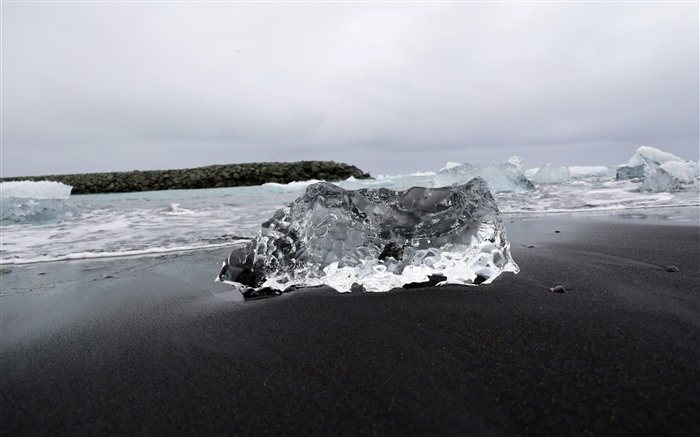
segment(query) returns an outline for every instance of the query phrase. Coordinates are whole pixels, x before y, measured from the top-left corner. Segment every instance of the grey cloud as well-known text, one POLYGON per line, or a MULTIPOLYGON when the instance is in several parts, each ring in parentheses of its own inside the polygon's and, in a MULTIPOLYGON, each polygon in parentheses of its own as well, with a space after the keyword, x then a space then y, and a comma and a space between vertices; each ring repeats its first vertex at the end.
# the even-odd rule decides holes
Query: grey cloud
POLYGON ((517 153, 533 166, 548 162, 566 164, 610 164, 625 161, 637 146, 648 143, 697 160, 698 124, 698 5, 686 3, 555 3, 361 4, 305 3, 283 4, 211 3, 13 3, 3 6, 3 175, 177 167, 259 160, 321 159, 347 160, 377 174, 437 169, 447 161, 502 161, 517 153), (35 160, 36 156, 52 156, 51 160, 35 160))

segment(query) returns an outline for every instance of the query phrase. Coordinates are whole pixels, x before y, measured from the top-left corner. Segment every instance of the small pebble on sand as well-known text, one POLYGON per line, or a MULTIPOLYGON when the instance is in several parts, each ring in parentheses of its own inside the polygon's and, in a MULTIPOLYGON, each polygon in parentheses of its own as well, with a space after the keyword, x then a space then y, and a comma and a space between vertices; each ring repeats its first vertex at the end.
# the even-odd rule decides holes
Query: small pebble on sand
POLYGON ((566 290, 563 286, 559 285, 549 289, 551 291, 549 292, 558 293, 565 293, 566 291, 566 290))

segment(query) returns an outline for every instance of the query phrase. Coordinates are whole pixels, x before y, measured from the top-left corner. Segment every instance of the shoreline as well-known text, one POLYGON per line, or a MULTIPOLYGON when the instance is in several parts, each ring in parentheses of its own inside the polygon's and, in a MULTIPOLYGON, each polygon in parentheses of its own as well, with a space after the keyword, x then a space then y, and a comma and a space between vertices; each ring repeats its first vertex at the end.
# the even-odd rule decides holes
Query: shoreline
POLYGON ((490 285, 424 288, 373 293, 339 293, 326 288, 299 290, 274 298, 231 303, 231 287, 213 281, 227 248, 145 257, 24 265, 3 276, 0 396, 4 406, 0 413, 1 426, 8 434, 109 433, 360 434, 448 435, 590 434, 694 435, 700 431, 698 390, 700 386, 700 226, 646 220, 555 217, 504 220, 519 275, 504 273, 490 285), (549 292, 556 284, 565 287, 566 293, 549 292), (679 272, 664 271, 669 264, 679 267, 679 272))
MULTIPOLYGON (((533 213, 502 213, 501 217, 507 228, 510 223, 521 221, 540 220, 554 221, 559 220, 571 220, 575 221, 587 219, 602 220, 630 221, 636 224, 654 224, 676 226, 693 226, 700 222, 700 206, 692 205, 682 205, 673 207, 664 206, 655 208, 623 209, 618 210, 553 212, 533 213)), ((0 268, 38 264, 98 260, 105 259, 158 256, 170 253, 180 253, 204 251, 219 247, 229 248, 247 240, 243 239, 224 243, 210 244, 204 246, 190 247, 155 248, 125 252, 113 252, 91 253, 85 257, 78 254, 69 254, 56 258, 47 259, 11 260, 0 260, 0 268)))

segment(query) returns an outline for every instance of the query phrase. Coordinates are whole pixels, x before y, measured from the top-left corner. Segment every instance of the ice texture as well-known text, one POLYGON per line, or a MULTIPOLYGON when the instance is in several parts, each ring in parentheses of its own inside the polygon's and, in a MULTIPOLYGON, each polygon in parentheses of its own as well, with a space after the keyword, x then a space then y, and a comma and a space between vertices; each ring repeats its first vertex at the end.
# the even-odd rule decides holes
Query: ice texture
POLYGON ((311 185, 301 197, 275 213, 271 219, 262 224, 260 232, 250 243, 233 251, 223 265, 218 280, 230 283, 245 292, 255 289, 282 290, 297 286, 327 285, 343 292, 362 288, 367 291, 383 291, 413 283, 434 282, 473 284, 489 283, 503 272, 518 272, 519 268, 512 258, 509 245, 496 203, 485 181, 479 177, 463 185, 439 188, 414 187, 404 191, 376 188, 349 190, 324 182, 311 185))
POLYGON ((14 182, 0 182, 0 224, 4 225, 19 224, 43 224, 54 223, 74 219, 80 215, 78 209, 69 199, 72 187, 58 182, 48 181, 18 181, 14 182))
POLYGON ((616 175, 616 179, 619 180, 640 179, 644 177, 644 165, 638 165, 636 166, 620 166, 617 170, 616 175))
POLYGON ((685 162, 685 160, 673 154, 648 146, 642 146, 637 149, 635 153, 630 159, 627 166, 633 167, 643 165, 644 165, 646 160, 652 161, 658 164, 663 164, 670 161, 685 162))
POLYGON ((663 170, 677 179, 683 183, 691 183, 695 177, 697 172, 695 163, 689 162, 669 161, 658 166, 663 170))
POLYGON ((571 178, 571 173, 568 167, 556 167, 546 164, 538 169, 538 171, 529 179, 536 184, 542 184, 563 183, 569 181, 571 178))
POLYGON ((0 182, 0 197, 5 198, 16 197, 14 198, 37 199, 68 199, 71 193, 72 186, 53 181, 14 181, 12 182, 0 182))
POLYGON ((641 191, 662 192, 676 191, 681 189, 681 183, 678 178, 677 178, 659 166, 659 164, 644 157, 644 174, 641 191))
POLYGON ((682 189, 682 184, 692 183, 694 178, 698 175, 698 163, 693 161, 687 161, 673 154, 648 146, 641 146, 629 160, 628 165, 619 167, 616 176, 617 180, 634 179, 643 179, 642 190, 658 192, 665 191, 674 191, 682 189))
POLYGON ((434 185, 437 187, 455 185, 461 185, 474 178, 479 177, 486 181, 490 189, 494 192, 509 192, 535 189, 533 183, 526 178, 522 172, 519 158, 513 156, 508 163, 496 164, 484 164, 478 165, 467 163, 452 167, 440 170, 434 177, 434 185))

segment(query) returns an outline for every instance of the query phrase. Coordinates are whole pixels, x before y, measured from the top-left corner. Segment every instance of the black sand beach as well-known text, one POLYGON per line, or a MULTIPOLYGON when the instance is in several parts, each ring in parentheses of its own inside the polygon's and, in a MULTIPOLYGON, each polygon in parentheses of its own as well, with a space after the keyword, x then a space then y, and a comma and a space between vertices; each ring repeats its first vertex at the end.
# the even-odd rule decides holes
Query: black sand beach
POLYGON ((275 298, 246 302, 227 301, 229 286, 212 282, 228 249, 163 256, 2 267, 0 407, 2 435, 83 434, 113 434, 454 435, 700 435, 700 228, 695 216, 692 223, 593 218, 547 218, 506 223, 520 275, 504 274, 493 283, 477 287, 453 286, 374 293, 340 294, 324 288, 297 291, 275 298), (559 284, 567 293, 549 292, 559 284), (679 272, 665 271, 673 264, 679 272))

